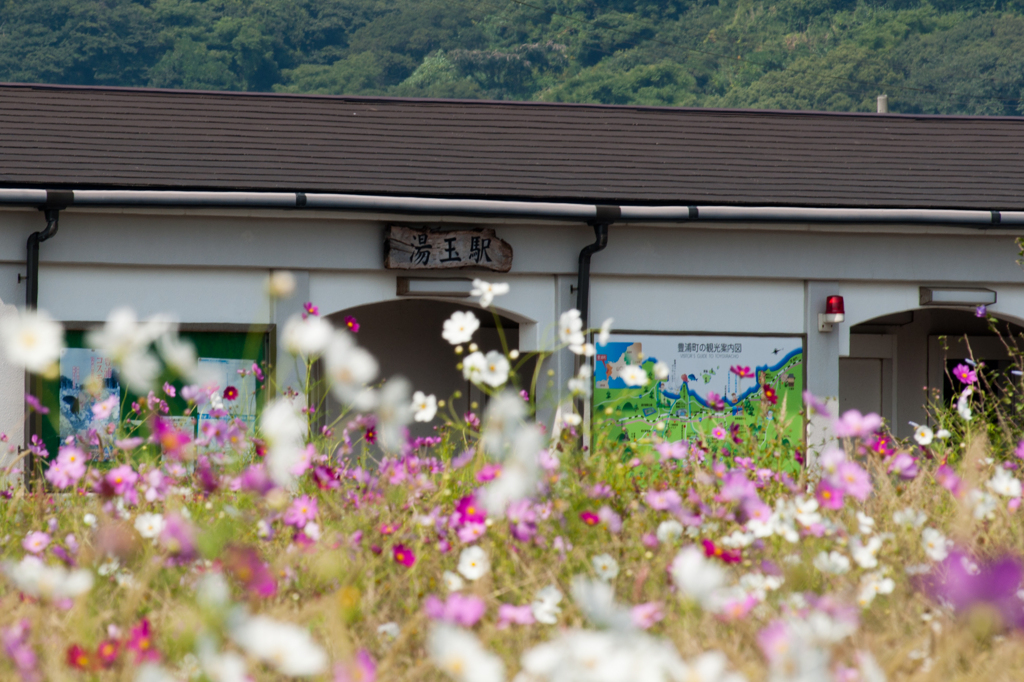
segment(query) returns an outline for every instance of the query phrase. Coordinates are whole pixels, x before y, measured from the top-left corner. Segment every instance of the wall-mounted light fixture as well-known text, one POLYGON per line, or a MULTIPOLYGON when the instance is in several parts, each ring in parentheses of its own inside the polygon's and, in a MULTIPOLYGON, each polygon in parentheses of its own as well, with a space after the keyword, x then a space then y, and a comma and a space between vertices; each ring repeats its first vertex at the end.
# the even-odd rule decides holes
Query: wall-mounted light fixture
POLYGON ((833 331, 833 325, 844 321, 845 317, 844 301, 842 296, 835 295, 827 296, 826 303, 826 312, 818 314, 818 330, 825 333, 833 331))
POLYGON ((472 287, 472 280, 467 278, 427 278, 397 277, 397 295, 403 297, 431 297, 454 298, 469 298, 472 287))
POLYGON ((939 287, 920 287, 920 306, 960 306, 967 307, 988 306, 996 303, 997 299, 996 292, 987 288, 939 287))

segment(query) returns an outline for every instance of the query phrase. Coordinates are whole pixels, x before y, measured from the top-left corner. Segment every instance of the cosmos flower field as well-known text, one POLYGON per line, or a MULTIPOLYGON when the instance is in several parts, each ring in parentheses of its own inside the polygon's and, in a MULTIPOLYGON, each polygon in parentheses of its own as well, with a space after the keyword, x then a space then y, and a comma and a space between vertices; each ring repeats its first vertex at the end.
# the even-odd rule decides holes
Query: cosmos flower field
MULTIPOLYGON (((232 417, 233 395, 198 372, 195 351, 166 317, 139 321, 131 310, 116 310, 88 342, 108 354, 139 400, 134 407, 141 425, 122 423, 67 439, 52 453, 38 440, 11 466, 37 472, 25 483, 13 473, 0 501, 2 584, 0 588, 0 678, 14 680, 242 681, 302 678, 343 682, 454 680, 461 682, 718 682, 753 681, 1014 680, 1024 668, 1024 595, 1019 372, 998 376, 967 358, 952 372, 958 398, 930 406, 930 421, 905 442, 894 439, 878 415, 828 414, 828 404, 806 394, 803 413, 831 420, 834 443, 818 454, 759 438, 722 420, 721 434, 704 442, 612 441, 598 428, 584 447, 579 399, 558 405, 554 424, 537 423, 534 397, 547 375, 514 349, 476 347, 477 314, 457 311, 438 331, 452 346, 451 362, 490 397, 476 411, 456 414, 449 396, 427 395, 397 376, 380 382, 377 361, 359 343, 358 320, 334 330, 311 303, 282 330, 281 341, 304 369, 321 360, 324 383, 347 411, 333 423, 318 427, 301 391, 278 391, 252 428, 232 417), (205 423, 197 436, 178 431, 165 414, 174 378, 192 410, 207 405, 221 418, 205 423), (414 421, 434 425, 436 436, 411 440, 406 427, 414 421)), ((0 351, 31 374, 52 375, 63 344, 64 329, 41 311, 23 313, 0 326, 0 351)), ((565 347, 582 359, 567 391, 582 400, 590 391, 588 331, 600 338, 610 326, 585 331, 578 311, 567 311, 554 325, 552 353, 565 347)), ((485 314, 509 286, 476 281, 474 293, 485 314)), ((269 281, 270 296, 287 297, 294 286, 285 272, 269 281)), ((626 379, 639 391, 659 377, 656 366, 626 379)), ((107 415, 119 407, 100 400, 91 408, 107 415)), ((272 381, 266 367, 252 367, 259 382, 272 381)), ((28 395, 28 409, 46 409, 28 395)))

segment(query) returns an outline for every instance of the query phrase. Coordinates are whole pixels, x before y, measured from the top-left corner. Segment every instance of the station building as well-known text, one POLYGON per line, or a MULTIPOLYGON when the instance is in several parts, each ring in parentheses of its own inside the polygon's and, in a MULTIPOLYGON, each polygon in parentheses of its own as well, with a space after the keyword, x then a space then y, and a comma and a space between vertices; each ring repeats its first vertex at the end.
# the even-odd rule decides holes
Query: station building
MULTIPOLYGON (((32 298, 69 329, 68 346, 85 347, 84 330, 102 323, 112 308, 129 305, 141 316, 170 312, 208 358, 274 363, 281 386, 294 381, 293 365, 276 338, 286 320, 309 300, 338 325, 349 315, 360 321, 359 341, 380 358, 382 375, 404 374, 415 387, 444 398, 461 389, 460 412, 479 398, 456 370, 451 346, 440 338, 441 323, 455 310, 476 308, 467 291, 473 278, 510 283, 511 291, 495 300, 496 317, 482 311, 481 348, 497 347, 499 323, 511 344, 524 352, 553 346, 558 314, 582 305, 591 326, 613 317, 614 339, 654 339, 676 357, 670 384, 698 393, 700 381, 740 394, 751 387, 705 366, 720 352, 720 364, 770 365, 757 348, 781 339, 800 351, 801 371, 782 378, 841 407, 881 413, 901 437, 926 418, 923 405, 933 392, 949 397, 948 364, 970 353, 995 365, 1008 361, 1005 349, 976 309, 981 305, 1012 334, 1024 323, 1024 281, 1015 240, 1024 224, 1024 119, 666 108, 505 102, 451 101, 0 84, 0 298, 6 315, 32 298), (295 273, 299 291, 288 301, 271 302, 264 281, 277 269, 295 273), (444 242, 448 235, 507 243, 507 259, 469 254, 463 241, 444 242), (387 238, 401 227, 438 247, 425 258, 387 238), (843 320, 830 323, 821 315, 837 312, 841 296, 843 320), (704 361, 700 371, 682 366, 690 359, 704 361)), ((0 368, 0 426, 15 443, 25 438, 24 376, 6 364, 0 368)), ((550 359, 551 385, 543 385, 545 414, 562 401, 575 359, 566 351, 550 359)))

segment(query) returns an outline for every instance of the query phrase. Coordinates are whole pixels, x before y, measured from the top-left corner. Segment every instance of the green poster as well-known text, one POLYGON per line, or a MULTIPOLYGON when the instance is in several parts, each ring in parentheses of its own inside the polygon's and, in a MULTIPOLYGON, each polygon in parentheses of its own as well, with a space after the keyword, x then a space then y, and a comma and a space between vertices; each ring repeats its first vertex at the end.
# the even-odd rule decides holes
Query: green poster
POLYGON ((804 359, 802 337, 613 334, 606 344, 598 345, 594 371, 593 409, 596 423, 601 423, 620 440, 635 441, 655 433, 669 441, 694 440, 707 437, 716 426, 728 427, 734 423, 746 424, 765 436, 776 434, 780 419, 785 425, 784 436, 797 446, 803 441, 804 423, 801 415, 804 380, 804 359), (640 388, 628 386, 620 374, 629 375, 629 366, 641 366, 652 380, 640 388), (763 410, 760 402, 772 402, 778 410, 763 410), (655 365, 660 363, 663 379, 655 380, 655 365))

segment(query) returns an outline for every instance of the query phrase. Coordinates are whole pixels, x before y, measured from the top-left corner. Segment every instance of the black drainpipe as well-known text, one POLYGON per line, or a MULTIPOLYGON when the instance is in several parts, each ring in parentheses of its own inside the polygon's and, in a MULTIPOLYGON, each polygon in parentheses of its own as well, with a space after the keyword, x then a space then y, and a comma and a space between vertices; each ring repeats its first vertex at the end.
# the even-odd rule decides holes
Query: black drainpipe
POLYGON ((26 279, 26 308, 32 310, 37 308, 38 296, 39 244, 57 235, 59 219, 59 212, 64 209, 74 201, 73 191, 55 191, 47 190, 47 199, 45 204, 39 208, 44 212, 47 223, 43 230, 32 233, 27 240, 26 279))
POLYGON ((589 328, 589 301, 590 279, 590 264, 592 255, 602 250, 607 246, 609 225, 615 222, 621 218, 621 209, 617 206, 609 206, 597 205, 595 219, 590 223, 594 229, 596 241, 582 249, 579 255, 577 294, 577 308, 580 312, 584 330, 589 328))
MULTIPOLYGON (((42 230, 31 234, 27 241, 26 274, 26 309, 33 310, 38 307, 39 244, 55 236, 58 231, 59 213, 74 201, 73 191, 55 191, 47 190, 46 204, 39 207, 46 219, 46 227, 42 230)), ((42 483, 41 464, 33 454, 28 456, 25 468, 25 483, 31 490, 36 482, 42 483)), ((30 442, 32 435, 42 435, 42 416, 34 411, 28 421, 25 437, 27 446, 30 442)), ((33 374, 26 374, 26 392, 38 397, 42 386, 41 380, 33 374)))

